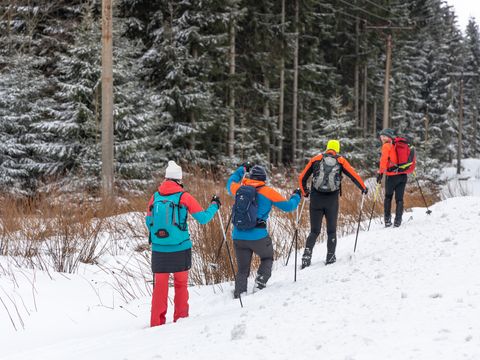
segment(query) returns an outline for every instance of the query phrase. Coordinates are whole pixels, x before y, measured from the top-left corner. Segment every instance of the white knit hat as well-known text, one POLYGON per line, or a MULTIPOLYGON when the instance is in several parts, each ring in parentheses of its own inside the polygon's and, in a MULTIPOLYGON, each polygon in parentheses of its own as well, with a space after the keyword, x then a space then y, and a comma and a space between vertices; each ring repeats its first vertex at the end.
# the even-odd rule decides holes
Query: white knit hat
POLYGON ((175 161, 170 160, 168 163, 165 174, 165 178, 170 179, 181 180, 182 178, 182 168, 178 165, 175 162, 175 161))

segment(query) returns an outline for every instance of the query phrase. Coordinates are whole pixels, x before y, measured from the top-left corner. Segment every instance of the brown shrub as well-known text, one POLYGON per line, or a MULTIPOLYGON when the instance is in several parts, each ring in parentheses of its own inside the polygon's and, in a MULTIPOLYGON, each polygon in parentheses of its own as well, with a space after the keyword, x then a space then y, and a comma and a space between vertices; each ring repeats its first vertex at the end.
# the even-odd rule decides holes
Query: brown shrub
MULTIPOLYGON (((138 279, 147 283, 151 279, 147 228, 143 224, 148 200, 156 189, 156 185, 144 193, 123 193, 114 201, 101 200, 88 194, 71 196, 54 192, 29 199, 15 199, 11 197, 3 197, 0 212, 0 255, 9 255, 20 265, 47 270, 53 267, 56 271, 75 272, 80 263, 96 264, 103 254, 119 255, 125 250, 125 238, 135 253, 124 264, 111 271, 118 286, 118 291, 128 300, 149 291, 138 284, 138 279)), ((227 246, 223 245, 218 257, 217 253, 224 240, 217 214, 208 225, 200 225, 190 218, 189 226, 193 245, 193 261, 190 277, 193 284, 214 284, 234 279, 227 251, 227 246)), ((233 200, 226 192, 225 185, 230 171, 224 170, 214 173, 209 169, 190 168, 184 170, 185 190, 190 192, 204 208, 208 206, 213 194, 219 195, 223 203, 220 212, 225 227, 228 226, 233 200)), ((297 212, 286 213, 274 208, 270 215, 269 231, 273 241, 276 259, 281 259, 285 262, 292 244, 297 212)), ((358 220, 361 192, 347 179, 343 180, 338 227, 338 237, 355 232, 358 220)), ((279 169, 271 177, 272 183, 287 199, 297 186, 296 173, 288 169, 279 169)), ((383 212, 383 187, 373 208, 374 189, 370 189, 363 208, 362 229, 366 227, 372 208, 374 219, 380 219, 383 212)), ((414 179, 409 179, 405 200, 406 211, 412 207, 425 205, 414 179)), ((302 249, 309 231, 309 203, 307 199, 299 224, 298 246, 302 249)), ((423 190, 429 205, 438 199, 438 189, 432 186, 426 186, 423 190)), ((230 227, 227 233, 228 245, 233 262, 236 267, 230 227)), ((318 241, 325 241, 325 225, 318 241)), ((257 268, 259 261, 255 256, 252 271, 257 268)))

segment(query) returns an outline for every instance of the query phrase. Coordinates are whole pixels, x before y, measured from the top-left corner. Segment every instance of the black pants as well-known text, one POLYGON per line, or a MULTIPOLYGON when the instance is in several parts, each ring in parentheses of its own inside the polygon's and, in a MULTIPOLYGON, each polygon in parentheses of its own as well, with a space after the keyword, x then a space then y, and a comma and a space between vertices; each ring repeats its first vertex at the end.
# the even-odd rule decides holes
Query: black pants
POLYGON ((311 231, 306 242, 306 247, 312 249, 315 245, 316 240, 320 234, 323 217, 325 216, 326 220, 327 238, 327 252, 334 255, 336 247, 336 233, 339 204, 339 193, 338 191, 331 193, 321 193, 314 190, 311 195, 310 208, 310 219, 311 231))
POLYGON ((262 275, 266 284, 271 275, 273 260, 273 247, 271 238, 267 236, 267 237, 257 240, 234 240, 234 245, 238 268, 238 272, 236 278, 235 289, 235 293, 241 293, 247 291, 247 281, 250 271, 252 257, 253 253, 257 254, 260 258, 261 262, 257 272, 258 275, 262 275))
POLYGON ((407 174, 399 174, 401 175, 386 176, 385 190, 384 215, 386 220, 391 220, 391 207, 393 196, 395 193, 396 209, 396 220, 401 222, 402 217, 403 213, 403 202, 404 194, 407 182, 407 174))

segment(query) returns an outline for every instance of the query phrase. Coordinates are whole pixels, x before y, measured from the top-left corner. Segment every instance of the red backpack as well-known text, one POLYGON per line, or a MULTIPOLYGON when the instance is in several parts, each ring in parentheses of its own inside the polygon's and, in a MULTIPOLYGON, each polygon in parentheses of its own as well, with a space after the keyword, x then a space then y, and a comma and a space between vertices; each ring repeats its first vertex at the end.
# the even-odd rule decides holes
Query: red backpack
POLYGON ((416 155, 414 146, 411 143, 408 138, 399 136, 395 138, 394 137, 393 142, 394 148, 397 156, 398 162, 394 167, 387 170, 397 172, 401 174, 407 174, 411 173, 415 170, 416 160, 416 155))

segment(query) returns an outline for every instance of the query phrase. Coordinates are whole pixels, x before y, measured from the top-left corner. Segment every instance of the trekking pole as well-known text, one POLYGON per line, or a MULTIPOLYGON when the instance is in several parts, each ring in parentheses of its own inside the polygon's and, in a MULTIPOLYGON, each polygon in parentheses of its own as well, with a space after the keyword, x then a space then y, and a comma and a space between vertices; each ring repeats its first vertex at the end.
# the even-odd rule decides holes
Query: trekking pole
POLYGON ((372 208, 370 215, 368 227, 367 231, 369 231, 371 223, 373 216, 373 214, 376 202, 379 192, 379 191, 381 187, 381 183, 377 183, 374 195, 374 200, 372 208))
POLYGON ((297 223, 297 227, 295 235, 295 254, 294 271, 294 282, 296 282, 297 272, 297 261, 298 255, 297 257, 298 245, 298 221, 297 223))
MULTIPOLYGON (((220 256, 221 251, 224 243, 225 242, 225 238, 223 238, 220 245, 217 250, 215 259, 214 264, 216 265, 220 256)), ((230 224, 231 224, 233 213, 233 208, 232 211, 228 220, 226 229, 225 230, 225 234, 227 234, 229 229, 230 224)))
POLYGON ((356 234, 354 249, 354 254, 356 250, 356 249, 359 232, 361 219, 364 202, 365 196, 365 194, 362 194, 362 198, 361 203, 359 216, 357 229, 356 234))
POLYGON ((285 266, 289 265, 288 264, 288 263, 294 243, 297 244, 296 241, 297 241, 298 233, 298 228, 299 224, 303 211, 306 200, 304 199, 302 203, 301 209, 296 221, 294 233, 291 244, 289 250, 285 266))
POLYGON ((427 209, 426 214, 429 215, 433 212, 429 209, 425 198, 421 187, 415 172, 413 172, 413 174, 419 189, 424 202, 427 209))
MULTIPOLYGON (((228 256, 232 271, 234 278, 235 284, 236 282, 236 278, 235 271, 232 258, 231 255, 227 239, 222 217, 221 218, 220 210, 217 211, 220 223, 224 241, 226 245, 227 251, 228 256)), ((239 299, 241 307, 243 308, 243 304, 242 302, 240 292, 239 295, 239 299)))

